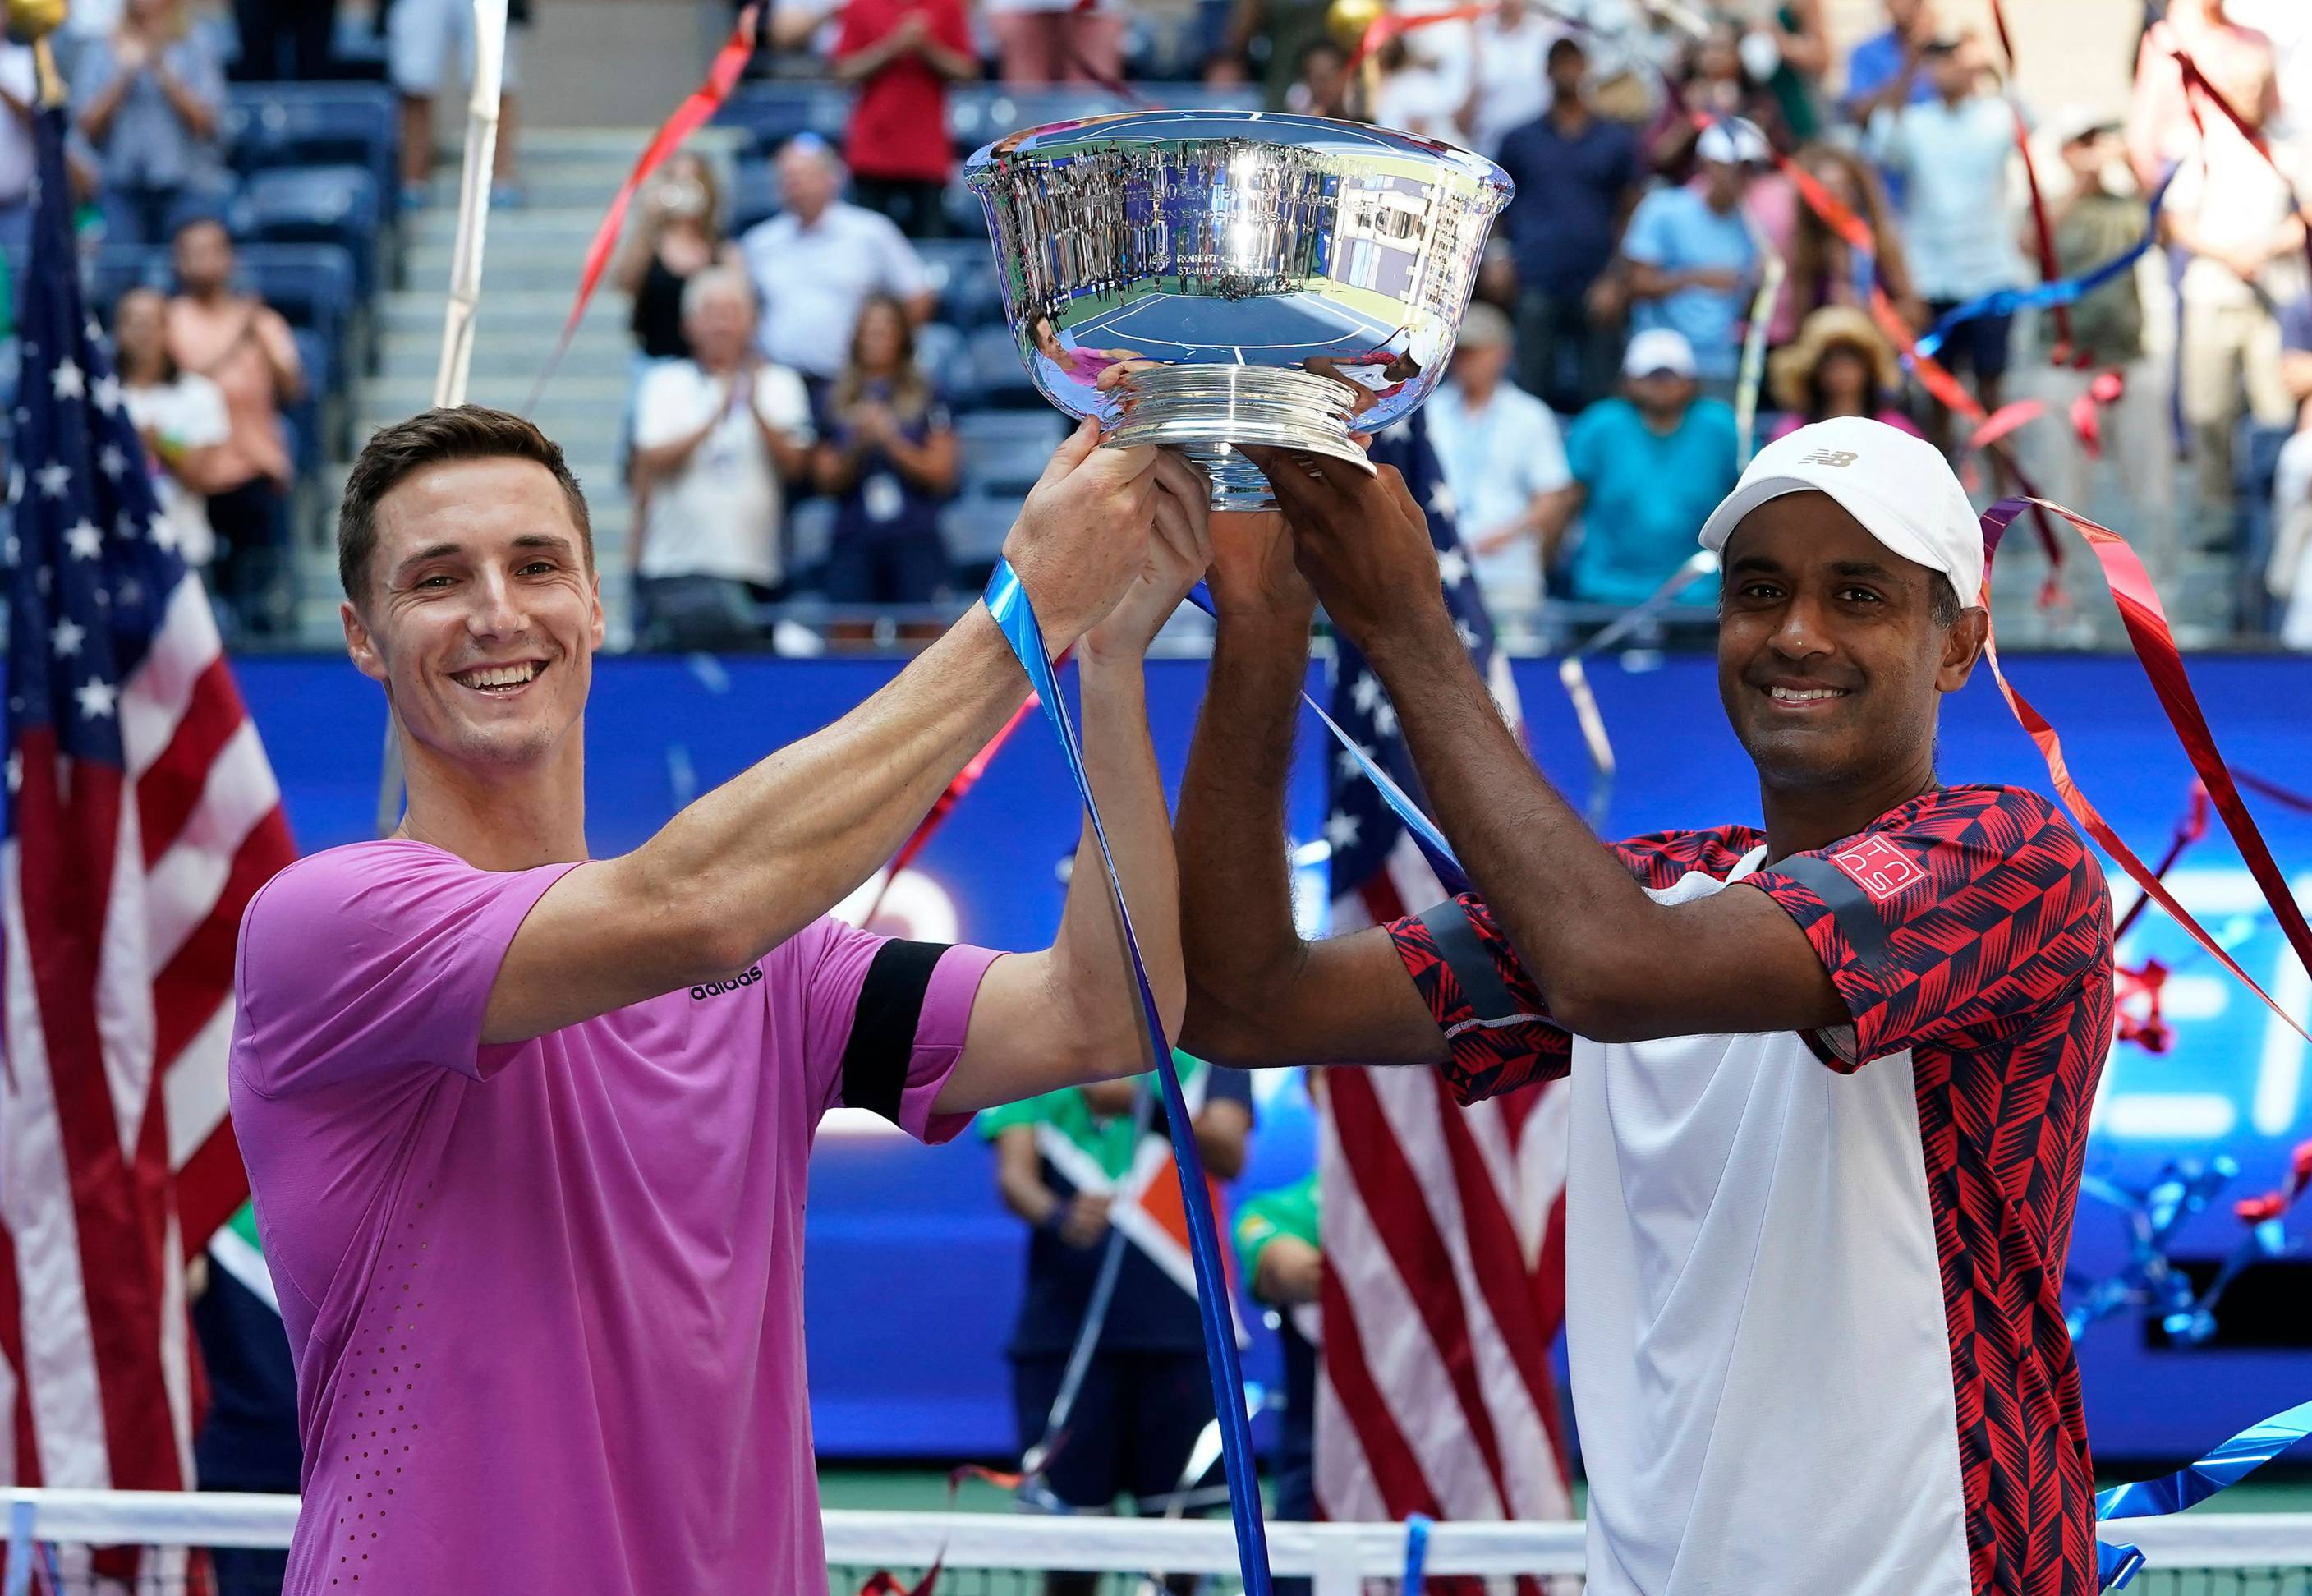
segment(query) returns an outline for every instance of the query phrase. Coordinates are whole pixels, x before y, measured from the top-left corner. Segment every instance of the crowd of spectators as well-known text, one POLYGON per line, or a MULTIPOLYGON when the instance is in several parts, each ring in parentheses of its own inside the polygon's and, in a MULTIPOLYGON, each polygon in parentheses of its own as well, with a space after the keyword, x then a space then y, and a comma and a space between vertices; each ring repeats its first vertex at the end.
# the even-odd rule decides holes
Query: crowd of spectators
MULTIPOLYGON (((2107 113, 2022 103, 1997 42, 1934 0, 1887 0, 1877 31, 1835 38, 1822 0, 1729 0, 1689 9, 1597 0, 1543 6, 1519 0, 1400 31, 1362 68, 1327 31, 1327 6, 1307 0, 1213 0, 1204 81, 1293 112, 1359 118, 1466 145, 1496 157, 1516 183, 1448 381, 1423 413, 1488 594, 1511 618, 1559 600, 1615 607, 1645 598, 1676 573, 1706 511, 1738 473, 1745 446, 1827 416, 1868 415, 1933 440, 1985 499, 2027 484, 2132 529, 2160 583, 2211 592, 2209 632, 2312 645, 2312 582, 2295 578, 2312 531, 2312 443, 2283 443, 2312 389, 2312 328, 2295 175, 2297 132, 2312 132, 2308 75, 2312 22, 2274 0, 2182 0, 2145 8, 2141 31, 2113 41, 2107 113), (1957 324, 1937 355, 1968 397, 1956 415, 1905 370, 1904 343, 1982 295, 2078 273, 2127 253, 2146 235, 2165 182, 2158 249, 2063 313, 1982 314, 1957 324), (2251 142, 2177 66, 2181 48, 2261 136, 2251 142), (2024 401, 2038 418, 1979 443, 1984 417, 2024 401), (1746 349, 1765 304, 1764 358, 1746 379, 1746 349)), ((805 132, 777 154, 779 213, 739 240, 762 307, 761 357, 798 374, 811 400, 818 451, 788 476, 789 501, 837 486, 847 492, 816 589, 844 602, 902 603, 947 590, 937 506, 958 470, 829 475, 830 396, 848 329, 872 296, 880 344, 907 332, 946 351, 975 332, 921 258, 959 224, 944 98, 987 68, 1011 86, 1112 82, 1124 16, 1106 6, 961 12, 958 0, 849 0, 783 26, 785 42, 823 51, 821 72, 858 90, 841 153, 805 132), (907 510, 878 519, 864 504, 878 479, 895 485, 907 510)), ((637 295, 637 335, 671 282, 669 264, 637 295)), ((686 240, 692 263, 720 241, 686 240)))
MULTIPOLYGON (((1160 66, 1179 104, 1195 73, 1216 99, 1398 126, 1492 153, 1514 180, 1449 379, 1424 414, 1487 592, 1512 621, 1556 602, 1626 605, 1669 580, 1748 443, 1824 416, 1870 415, 1930 437, 1985 497, 2027 484, 2131 530, 2162 587, 2213 595, 2203 632, 2312 645, 2312 290, 2296 173, 2312 124, 2312 9, 2283 0, 2168 0, 2115 44, 2106 110, 2022 103, 1999 46, 1937 0, 1887 0, 1876 31, 1833 35, 1822 0, 1648 6, 1634 0, 1517 0, 1404 31, 1362 66, 1331 37, 1318 0, 1208 0, 1160 66), (1963 303, 2124 256, 2156 225, 2158 248, 2062 313, 1980 314, 1951 329, 1936 355, 1968 396, 1956 415, 1906 370, 1903 345, 1963 303), (1985 444, 1981 418, 2021 400, 2037 417, 1985 444)), ((644 189, 612 278, 631 299, 635 365, 625 435, 637 640, 673 647, 745 640, 798 591, 836 607, 824 635, 921 629, 920 609, 968 591, 972 558, 953 545, 959 510, 995 512, 1006 485, 972 441, 1036 433, 1016 373, 1001 418, 985 415, 1001 305, 964 284, 960 252, 986 250, 957 180, 958 94, 990 78, 1020 94, 1063 83, 1110 92, 1150 58, 1146 19, 1133 6, 1012 0, 791 0, 774 8, 759 71, 843 96, 845 116, 764 136, 759 164, 684 151, 644 189)), ((256 635, 285 626, 285 509, 303 464, 280 418, 338 372, 308 372, 312 347, 234 281, 232 79, 340 74, 334 5, 238 0, 238 39, 189 0, 76 5, 66 51, 85 237, 171 252, 162 304, 133 295, 118 310, 161 474, 189 545, 210 552, 234 626, 256 635)), ((427 202, 437 105, 471 62, 470 8, 460 0, 397 0, 360 10, 400 114, 388 214, 427 202)), ((22 250, 30 197, 29 53, 0 50, 0 250, 22 250)), ((498 200, 520 205, 512 92, 503 104, 498 200)), ((530 19, 516 0, 509 91, 530 19)))

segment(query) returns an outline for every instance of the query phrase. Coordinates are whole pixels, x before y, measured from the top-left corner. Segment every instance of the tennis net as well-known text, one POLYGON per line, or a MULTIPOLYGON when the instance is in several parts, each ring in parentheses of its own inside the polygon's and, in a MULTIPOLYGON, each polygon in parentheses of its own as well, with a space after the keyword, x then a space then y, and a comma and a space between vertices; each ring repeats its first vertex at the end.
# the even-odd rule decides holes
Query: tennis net
MULTIPOLYGON (((936 1559, 943 1568, 936 1596, 1044 1596, 1052 1573, 1090 1574, 1055 1587, 1090 1596, 1155 1596, 1167 1590, 1225 1596, 1239 1590, 1232 1530, 1225 1521, 833 1511, 825 1513, 829 1596, 861 1596, 880 1573, 891 1577, 884 1590, 913 1591, 936 1559)), ((6 1569, 0 1596, 275 1596, 297 1504, 290 1496, 19 1490, 7 1493, 6 1569)), ((2203 1513, 2113 1525, 2114 1538, 2135 1541, 2147 1557, 2129 1596, 2312 1596, 2312 1514, 2203 1513)), ((1555 1596, 1579 1589, 1583 1536, 1580 1523, 1438 1524, 1427 1530, 1425 1572, 1433 1587, 1457 1593, 1513 1589, 1516 1575, 1537 1579, 1555 1596)), ((1402 1524, 1270 1524, 1271 1563, 1278 1577, 1305 1579, 1309 1596, 1403 1596, 1408 1531, 1402 1524)))

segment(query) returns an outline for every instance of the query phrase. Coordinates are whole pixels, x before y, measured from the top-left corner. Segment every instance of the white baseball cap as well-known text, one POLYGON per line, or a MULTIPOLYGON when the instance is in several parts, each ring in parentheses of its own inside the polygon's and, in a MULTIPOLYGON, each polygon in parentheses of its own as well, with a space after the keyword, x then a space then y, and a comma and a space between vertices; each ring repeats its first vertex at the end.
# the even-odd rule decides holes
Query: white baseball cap
POLYGON ((1802 427, 1758 451, 1734 489, 1711 514, 1699 535, 1702 546, 1721 555, 1732 532, 1751 511, 1772 499, 1795 493, 1819 491, 1831 496, 1885 547, 1905 558, 1947 575, 1964 607, 1977 604, 1984 574, 1984 550, 1979 519, 1944 455, 1925 441, 1881 422, 1861 417, 1839 417, 1802 427))
POLYGON ((1640 331, 1631 338, 1625 350, 1622 371, 1627 377, 1642 377, 1666 371, 1683 378, 1693 378, 1696 373, 1695 357, 1690 343, 1683 334, 1671 328, 1654 328, 1640 331))
POLYGON ((1765 164, 1772 159, 1770 142, 1754 122, 1739 118, 1722 118, 1712 122, 1700 133, 1695 147, 1696 157, 1702 161, 1731 165, 1765 164))

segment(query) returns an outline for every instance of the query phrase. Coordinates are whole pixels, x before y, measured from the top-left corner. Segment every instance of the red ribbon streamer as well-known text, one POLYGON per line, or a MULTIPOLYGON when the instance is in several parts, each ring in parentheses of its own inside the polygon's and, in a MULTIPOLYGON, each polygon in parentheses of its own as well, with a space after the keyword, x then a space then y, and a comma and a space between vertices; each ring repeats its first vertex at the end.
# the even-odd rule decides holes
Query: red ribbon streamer
POLYGON ((977 783, 994 757, 1027 717, 1040 707, 1040 697, 1031 691, 1023 704, 955 776, 939 796, 929 811, 890 861, 884 880, 860 920, 863 927, 871 922, 898 874, 918 855, 934 833, 943 825, 956 805, 977 783))
MULTIPOLYGON (((1981 429, 1992 419, 1979 402, 1942 364, 1919 351, 1914 331, 1875 277, 1876 241, 1868 224, 1794 160, 1774 152, 1773 161, 1810 210, 1852 250, 1875 263, 1870 311, 1876 323, 1905 357, 1915 380, 1948 409, 1981 429)), ((2039 596, 2040 608, 2050 608, 2061 591, 2055 574, 2064 559, 2062 546, 2032 484, 2007 452, 1998 456, 2024 488, 2033 509, 2035 530, 2049 563, 2050 575, 2039 596)))
MULTIPOLYGON (((2208 135, 2199 110, 2198 98, 2204 97, 2223 114, 2284 184, 2298 213, 2305 209, 2292 178, 2274 155, 2260 129, 2232 104, 2181 46, 2171 42, 2168 51, 2177 65, 2185 91, 2185 105, 2201 141, 2203 156, 2208 135)), ((2312 229, 2308 229, 2304 243, 2308 262, 2312 262, 2312 229)))
POLYGON ((1368 25, 1344 70, 1353 73, 1369 56, 1392 39, 1409 31, 1446 22, 1473 21, 1493 13, 1498 8, 1497 0, 1487 0, 1484 3, 1467 4, 1443 11, 1406 15, 1385 13, 1368 25))
POLYGON ((2254 1225, 2282 1216, 2312 1182, 2312 1142, 2305 1142, 2292 1151, 2289 1175, 2280 1187, 2262 1196, 2240 1200, 2235 1206, 2236 1215, 2244 1222, 2254 1225))
POLYGON ((728 39, 717 53, 702 84, 680 104, 652 137, 609 206, 588 249, 574 301, 551 355, 522 409, 526 416, 534 407, 567 352, 617 242, 629 206, 643 184, 681 143, 713 117, 731 94, 755 49, 760 4, 750 4, 740 16, 728 39))
MULTIPOLYGON (((2029 128, 2020 105, 2010 101, 2016 144, 2026 180, 2043 283, 2057 281, 2060 272, 2052 224, 2030 150, 2029 128)), ((2052 309, 2057 345, 2054 352, 2054 364, 2067 364, 2073 338, 2069 307, 2058 304, 2052 309)), ((2008 63, 2010 81, 2017 69, 2017 59, 2001 0, 1991 0, 1991 13, 2000 44, 2008 63)))
MULTIPOLYGON (((943 1568, 945 1551, 943 1545, 921 1581, 914 1586, 905 1585, 888 1570, 877 1570, 863 1586, 859 1596, 932 1596, 943 1568)), ((978 1478, 1004 1490, 1016 1491, 1025 1481, 1025 1476, 994 1470, 979 1465, 964 1465, 950 1471, 945 1511, 952 1512, 960 1488, 967 1478, 978 1478)))
MULTIPOLYGON (((2059 505, 2045 507, 2070 522, 2086 539, 2115 602, 2137 656, 2211 802, 2299 960, 2312 971, 2312 932, 2238 793, 2186 676, 2179 651, 2147 573, 2127 542, 2109 530, 2059 505)), ((2072 780, 2059 737, 2051 724, 2009 683, 1998 658, 1994 634, 1986 637, 1985 657, 2014 715, 2039 748, 2063 804, 2105 852, 2194 939, 2309 1043, 2312 1032, 2281 1007, 2173 896, 2157 874, 2144 865, 2072 780)), ((1983 516, 1986 563, 1982 601, 1988 609, 1991 562, 2001 538, 2027 501, 2009 498, 1983 516)))

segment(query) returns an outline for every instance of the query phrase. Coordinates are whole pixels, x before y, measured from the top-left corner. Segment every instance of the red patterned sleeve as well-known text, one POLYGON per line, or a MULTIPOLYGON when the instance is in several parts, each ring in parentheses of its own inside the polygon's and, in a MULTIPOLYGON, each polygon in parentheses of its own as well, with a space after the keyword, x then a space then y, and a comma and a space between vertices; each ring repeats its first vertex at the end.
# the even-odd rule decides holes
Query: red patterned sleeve
POLYGON ((1547 1014, 1546 1002, 1480 898, 1468 893, 1387 926, 1402 961, 1449 1045, 1449 1056, 1440 1069, 1457 1101, 1467 1105, 1540 1081, 1565 1075, 1571 1066, 1571 1038, 1547 1014))
POLYGON ((1807 934, 1852 1015, 1852 1025, 1806 1039, 1826 1063, 1844 1072, 1888 1055, 1930 1043, 1959 1048, 2012 1034, 2053 1004, 2070 999, 2093 979, 2110 980, 2112 953, 2111 899, 2100 868, 2068 820, 2040 795, 2011 787, 1939 789, 1888 812, 1870 829, 1822 850, 1791 856, 1747 880, 1781 905, 1807 934))

